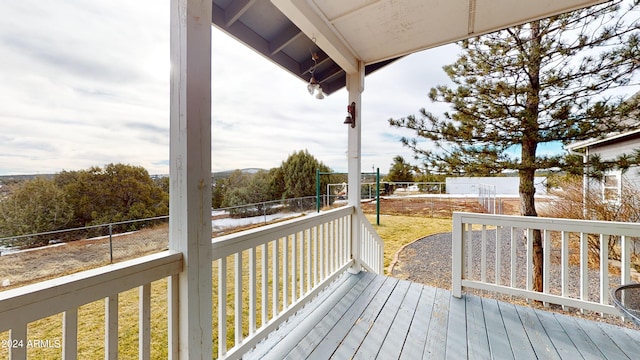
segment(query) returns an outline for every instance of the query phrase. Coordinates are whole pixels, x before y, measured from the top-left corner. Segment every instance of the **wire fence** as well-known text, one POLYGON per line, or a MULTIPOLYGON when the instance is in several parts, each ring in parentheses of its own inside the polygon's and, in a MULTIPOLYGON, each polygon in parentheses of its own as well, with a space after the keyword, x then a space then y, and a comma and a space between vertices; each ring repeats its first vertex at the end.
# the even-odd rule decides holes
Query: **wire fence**
MULTIPOLYGON (((149 218, 123 221, 80 227, 0 238, 0 256, 21 250, 86 239, 108 239, 109 247, 109 259, 113 262, 114 252, 113 237, 168 222, 169 215, 149 218)), ((469 199, 460 204, 446 194, 444 183, 382 183, 381 188, 386 198, 381 203, 382 214, 396 214, 421 215, 435 217, 449 216, 454 211, 475 211, 468 206, 469 199), (388 199, 397 200, 393 204, 388 199)), ((268 223, 305 214, 316 210, 316 195, 296 198, 260 202, 230 207, 216 208, 211 210, 213 236, 217 236, 234 229, 268 223)), ((477 201, 483 209, 478 212, 501 213, 501 202, 496 199, 495 189, 486 189, 480 186, 477 201)), ((330 191, 329 195, 325 194, 320 197, 320 208, 327 209, 347 205, 347 194, 339 191, 330 191)), ((366 212, 375 212, 375 207, 371 207, 371 202, 375 203, 375 190, 371 190, 373 184, 364 184, 361 190, 361 199, 365 202, 363 207, 366 212)), ((337 187, 328 187, 328 190, 340 189, 337 187)))
MULTIPOLYGON (((0 256, 26 249, 35 248, 86 239, 94 240, 103 239, 108 239, 109 245, 109 259, 113 263, 114 253, 113 237, 151 227, 168 222, 169 215, 156 217, 114 222, 59 230, 12 236, 0 238, 0 256)), ((316 196, 311 196, 263 202, 230 207, 212 209, 212 226, 218 234, 229 229, 261 223, 266 223, 285 218, 299 215, 306 212, 315 211, 316 207, 316 196)))
POLYGON ((487 213, 492 214, 500 213, 497 208, 496 190, 496 186, 488 184, 478 184, 478 200, 480 204, 487 213))
POLYGON ((33 248, 83 239, 92 239, 109 238, 109 254, 110 262, 113 262, 113 237, 125 233, 168 222, 169 216, 163 216, 141 219, 130 220, 66 229, 36 233, 0 238, 0 255, 11 253, 26 248, 33 248))

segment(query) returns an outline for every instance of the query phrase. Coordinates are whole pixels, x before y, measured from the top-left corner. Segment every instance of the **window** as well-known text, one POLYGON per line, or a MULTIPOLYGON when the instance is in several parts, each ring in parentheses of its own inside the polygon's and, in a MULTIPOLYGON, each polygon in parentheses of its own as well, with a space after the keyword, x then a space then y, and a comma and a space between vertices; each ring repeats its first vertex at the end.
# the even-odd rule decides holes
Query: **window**
POLYGON ((622 182, 621 171, 610 171, 605 174, 602 184, 602 192, 603 200, 609 202, 615 203, 619 203, 621 198, 622 182))

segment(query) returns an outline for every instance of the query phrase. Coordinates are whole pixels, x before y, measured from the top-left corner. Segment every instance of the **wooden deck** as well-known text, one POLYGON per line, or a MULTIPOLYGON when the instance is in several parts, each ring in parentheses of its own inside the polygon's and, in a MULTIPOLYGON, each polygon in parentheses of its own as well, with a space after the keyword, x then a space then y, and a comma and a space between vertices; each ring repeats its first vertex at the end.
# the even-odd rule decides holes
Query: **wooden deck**
POLYGON ((417 359, 421 358, 434 359, 510 359, 637 359, 640 352, 640 332, 630 329, 515 305, 465 294, 462 299, 452 297, 450 291, 363 272, 357 275, 345 274, 243 358, 294 359, 417 359))

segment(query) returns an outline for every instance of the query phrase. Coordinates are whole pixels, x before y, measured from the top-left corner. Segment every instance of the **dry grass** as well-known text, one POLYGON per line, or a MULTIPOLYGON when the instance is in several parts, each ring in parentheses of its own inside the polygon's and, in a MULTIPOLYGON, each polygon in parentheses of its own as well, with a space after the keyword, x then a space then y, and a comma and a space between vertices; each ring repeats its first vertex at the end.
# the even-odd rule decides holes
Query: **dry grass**
POLYGON ((415 216, 398 216, 382 215, 380 219, 380 225, 375 225, 375 215, 367 214, 366 216, 385 243, 384 258, 384 268, 388 269, 396 253, 401 250, 404 246, 424 237, 435 233, 450 232, 452 224, 451 219, 441 218, 430 218, 415 216))
MULTIPOLYGON (((110 264, 109 238, 102 238, 95 240, 81 240, 44 248, 40 248, 24 252, 11 254, 0 257, 0 282, 9 281, 10 285, 0 289, 3 290, 49 279, 110 264)), ((113 237, 113 256, 114 262, 118 262, 164 250, 168 248, 168 225, 162 225, 154 228, 144 229, 136 233, 113 237)))

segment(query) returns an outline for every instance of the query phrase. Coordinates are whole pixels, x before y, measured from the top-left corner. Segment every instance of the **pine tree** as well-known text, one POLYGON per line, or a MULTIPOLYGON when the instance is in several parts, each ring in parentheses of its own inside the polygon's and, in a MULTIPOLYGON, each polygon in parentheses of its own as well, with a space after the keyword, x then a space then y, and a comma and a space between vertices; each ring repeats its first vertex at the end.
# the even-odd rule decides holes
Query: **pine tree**
POLYGON ((388 174, 386 177, 386 181, 395 182, 409 182, 414 181, 414 167, 405 160, 402 156, 399 155, 394 157, 393 162, 390 169, 388 174))
MULTIPOLYGON (((483 169, 489 173, 499 173, 508 169, 519 172, 521 215, 536 216, 534 178, 536 170, 559 169, 569 166, 562 155, 554 156, 541 155, 538 151, 539 144, 578 141, 629 130, 638 126, 638 121, 619 121, 637 106, 637 101, 623 103, 621 98, 607 96, 613 89, 636 84, 634 77, 640 65, 638 5, 629 5, 623 1, 613 1, 605 4, 533 22, 460 42, 461 54, 456 63, 443 67, 455 86, 441 86, 431 89, 429 96, 433 102, 449 103, 453 109, 440 118, 424 109, 420 110, 421 116, 389 120, 391 126, 415 129, 417 136, 432 140, 437 146, 436 150, 420 149, 418 140, 403 138, 403 142, 436 171, 458 174, 476 174, 483 169), (510 152, 520 149, 517 157, 510 156, 510 152)), ((534 237, 534 289, 542 291, 542 237, 537 233, 534 237)))

